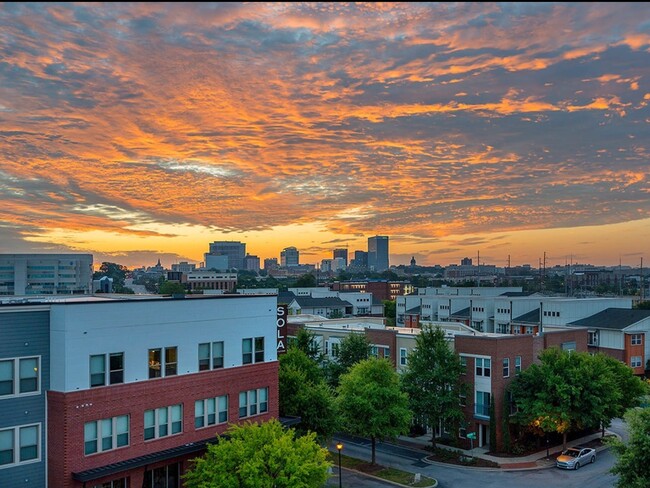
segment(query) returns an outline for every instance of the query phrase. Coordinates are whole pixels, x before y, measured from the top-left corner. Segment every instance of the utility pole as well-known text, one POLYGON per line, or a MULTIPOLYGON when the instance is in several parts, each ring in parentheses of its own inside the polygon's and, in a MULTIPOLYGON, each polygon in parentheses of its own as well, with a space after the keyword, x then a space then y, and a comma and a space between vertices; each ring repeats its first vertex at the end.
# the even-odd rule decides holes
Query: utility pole
POLYGON ((640 300, 644 302, 644 285, 643 266, 643 257, 641 257, 640 260, 640 283, 641 287, 640 294, 640 300))
POLYGON ((480 287, 480 251, 477 251, 477 286, 480 287))

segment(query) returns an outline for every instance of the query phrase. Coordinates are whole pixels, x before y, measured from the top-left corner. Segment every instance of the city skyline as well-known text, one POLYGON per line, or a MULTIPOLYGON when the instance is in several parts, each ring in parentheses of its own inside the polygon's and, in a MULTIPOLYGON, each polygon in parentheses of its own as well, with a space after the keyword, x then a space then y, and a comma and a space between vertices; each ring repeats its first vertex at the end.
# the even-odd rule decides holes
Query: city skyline
POLYGON ((390 264, 449 265, 467 257, 503 267, 507 261, 535 266, 546 252, 548 267, 567 262, 638 266, 650 243, 649 131, 650 127, 650 3, 517 3, 496 4, 456 3, 341 4, 210 3, 60 4, 6 3, 0 6, 0 201, 2 208, 0 253, 65 252, 93 253, 96 262, 113 261, 132 267, 187 261, 200 262, 212 241, 242 241, 253 256, 279 258, 282 249, 295 246, 303 263, 315 263, 332 256, 333 249, 366 250, 368 236, 390 236, 390 264))

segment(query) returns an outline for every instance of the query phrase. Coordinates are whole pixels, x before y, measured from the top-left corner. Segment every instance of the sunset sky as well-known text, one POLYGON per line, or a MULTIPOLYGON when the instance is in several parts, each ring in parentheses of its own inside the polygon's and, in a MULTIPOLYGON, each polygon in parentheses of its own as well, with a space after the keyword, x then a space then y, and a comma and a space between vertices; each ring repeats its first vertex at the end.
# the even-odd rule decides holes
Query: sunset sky
POLYGON ((650 258, 650 3, 351 3, 187 3, 71 4, 3 3, 0 12, 0 252, 90 252, 97 263, 108 260, 131 266, 201 261, 212 240, 240 240, 259 258, 278 257, 282 247, 297 246, 304 264, 332 257, 333 247, 365 251, 370 235, 390 235, 390 264, 407 264, 413 255, 421 265, 458 263, 465 255, 495 265, 536 263, 546 251, 548 266, 572 262, 638 266, 642 257, 650 258))

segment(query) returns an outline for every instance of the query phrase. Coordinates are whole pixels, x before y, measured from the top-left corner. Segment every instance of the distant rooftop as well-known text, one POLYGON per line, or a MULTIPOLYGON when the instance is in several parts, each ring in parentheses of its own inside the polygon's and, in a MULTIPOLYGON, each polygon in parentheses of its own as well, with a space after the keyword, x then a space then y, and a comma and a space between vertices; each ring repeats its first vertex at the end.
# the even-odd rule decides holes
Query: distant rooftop
POLYGON ((567 326, 573 326, 597 328, 622 330, 640 321, 650 317, 650 310, 613 308, 609 308, 593 315, 567 324, 567 326))

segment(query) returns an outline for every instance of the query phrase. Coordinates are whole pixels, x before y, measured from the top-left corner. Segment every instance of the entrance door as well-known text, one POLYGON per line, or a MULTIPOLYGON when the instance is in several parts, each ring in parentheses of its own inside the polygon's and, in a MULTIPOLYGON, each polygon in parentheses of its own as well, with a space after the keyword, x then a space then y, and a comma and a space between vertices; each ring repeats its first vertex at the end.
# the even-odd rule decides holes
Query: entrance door
POLYGON ((481 447, 488 445, 489 441, 489 429, 488 425, 484 424, 478 424, 479 438, 478 446, 481 447))

